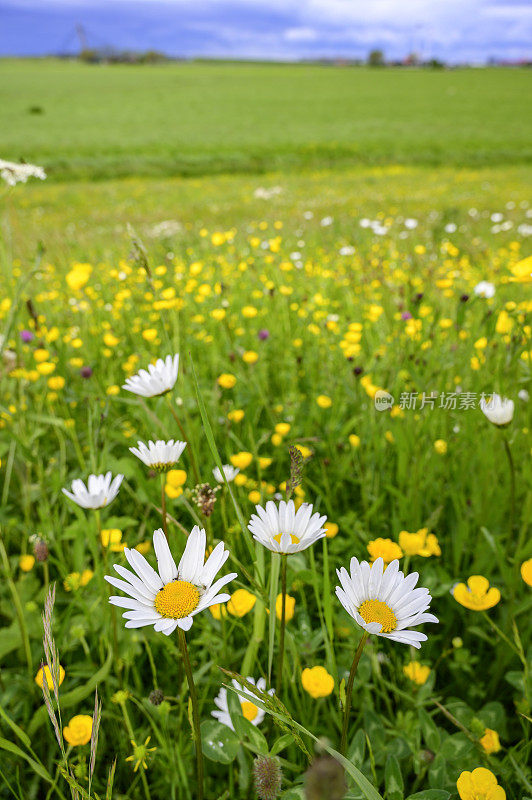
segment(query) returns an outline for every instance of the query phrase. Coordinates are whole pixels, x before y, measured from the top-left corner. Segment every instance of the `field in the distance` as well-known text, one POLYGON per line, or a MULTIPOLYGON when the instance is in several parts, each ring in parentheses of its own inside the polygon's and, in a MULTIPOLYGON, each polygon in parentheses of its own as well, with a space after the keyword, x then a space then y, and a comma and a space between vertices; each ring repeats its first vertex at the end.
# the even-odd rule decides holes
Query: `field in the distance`
POLYGON ((262 171, 280 168, 395 162, 470 165, 523 162, 531 159, 530 130, 532 111, 524 99, 530 95, 532 76, 527 70, 476 69, 443 71, 349 68, 309 65, 188 63, 153 66, 100 66, 50 60, 0 61, 0 154, 6 158, 22 158, 46 165, 52 178, 100 178, 125 175, 184 175, 234 171, 262 171))

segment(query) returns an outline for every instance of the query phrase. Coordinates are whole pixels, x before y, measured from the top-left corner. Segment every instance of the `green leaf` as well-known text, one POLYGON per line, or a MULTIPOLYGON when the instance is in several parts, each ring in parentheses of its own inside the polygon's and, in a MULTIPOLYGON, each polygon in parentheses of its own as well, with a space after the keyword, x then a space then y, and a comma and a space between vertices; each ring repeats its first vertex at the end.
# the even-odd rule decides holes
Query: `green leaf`
POLYGON ((441 745, 438 752, 446 761, 460 761, 466 758, 474 748, 474 743, 462 733, 457 733, 448 737, 441 745))
POLYGON ((419 709, 418 712, 421 730, 426 746, 434 752, 437 752, 440 745, 441 738, 437 727, 429 714, 423 709, 419 709))
POLYGON ((20 748, 15 744, 3 738, 0 738, 0 748, 13 754, 18 756, 27 761, 37 775, 49 783, 53 783, 53 779, 44 766, 29 756, 20 748))
POLYGON ((213 720, 206 720, 201 725, 201 731, 202 749, 205 757, 212 761, 223 764, 229 764, 236 758, 240 744, 238 736, 227 726, 213 720))
POLYGON ((385 770, 385 774, 386 800, 403 800, 404 794, 404 783, 399 763, 396 757, 391 754, 386 761, 385 770))
POLYGON ((235 731, 241 741, 247 740, 256 753, 262 755, 268 755, 269 751, 268 745, 266 739, 260 730, 241 714, 233 720, 235 731))
POLYGON ((354 737, 348 754, 351 761, 358 764, 362 764, 365 757, 366 741, 365 732, 361 729, 357 731, 354 737))
POLYGON ((1 705, 0 706, 0 715, 13 731, 15 734, 30 751, 31 749, 31 740, 23 730, 10 718, 1 705))
POLYGON ((271 748, 270 753, 271 756, 277 755, 279 753, 284 749, 292 743, 292 737, 288 734, 284 734, 277 738, 271 748))

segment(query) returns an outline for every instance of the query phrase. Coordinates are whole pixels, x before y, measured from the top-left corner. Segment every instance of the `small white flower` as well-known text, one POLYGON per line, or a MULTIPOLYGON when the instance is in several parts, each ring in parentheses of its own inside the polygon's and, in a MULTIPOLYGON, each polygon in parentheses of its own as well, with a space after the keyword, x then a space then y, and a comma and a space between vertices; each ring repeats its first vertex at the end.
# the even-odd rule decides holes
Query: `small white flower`
POLYGON ((524 402, 529 402, 530 397, 529 392, 525 389, 523 389, 518 392, 518 398, 524 402))
POLYGON ((349 615, 367 632, 419 648, 421 642, 428 638, 425 634, 408 628, 427 622, 439 622, 434 615, 426 612, 432 599, 427 588, 415 588, 419 576, 417 571, 406 576, 399 570, 399 560, 392 561, 387 568, 383 570, 383 559, 379 556, 371 566, 366 561, 359 563, 356 558, 352 558, 350 564, 350 575, 344 567, 336 571, 342 587, 336 586, 336 595, 349 615))
POLYGON ((62 489, 63 493, 81 507, 87 509, 98 509, 109 505, 116 497, 123 479, 124 475, 118 474, 113 480, 111 470, 105 474, 101 474, 97 475, 93 474, 89 475, 86 487, 81 479, 76 479, 72 481, 71 492, 66 489, 62 489))
POLYGON ((404 225, 407 229, 412 230, 418 227, 418 220, 413 218, 408 218, 404 220, 404 225))
POLYGON ((514 402, 495 393, 493 393, 488 400, 482 396, 479 406, 481 410, 490 422, 498 426, 504 426, 508 424, 512 421, 514 413, 514 402))
POLYGON ((446 233, 452 233, 456 232, 457 228, 457 226, 455 223, 451 222, 446 224, 444 229, 446 233))
POLYGON ((0 159, 0 177, 10 186, 15 186, 18 182, 26 183, 29 177, 35 177, 42 180, 46 179, 46 173, 42 167, 26 163, 17 163, 5 161, 0 159))
MULTIPOLYGON (((255 696, 233 678, 232 682, 235 689, 239 694, 240 703, 243 716, 255 726, 260 725, 264 719, 266 712, 255 704, 255 696)), ((211 711, 211 715, 232 730, 235 730, 230 716, 227 699, 227 691, 223 686, 214 701, 218 710, 211 711)), ((263 694, 266 688, 266 680, 260 677, 257 681, 252 677, 247 676, 247 681, 255 686, 263 694)), ((274 689, 270 689, 267 693, 270 696, 274 694, 274 689)))
POLYGON ((474 288, 474 292, 477 296, 488 299, 492 298, 495 294, 496 290, 494 285, 487 281, 480 281, 474 288))
POLYGON ((229 482, 233 481, 238 473, 240 472, 240 468, 236 468, 231 465, 226 464, 222 465, 223 475, 219 468, 215 467, 212 471, 213 476, 218 483, 224 483, 224 475, 226 481, 229 482))
POLYGON ((248 528, 255 539, 268 549, 274 552, 289 554, 304 550, 325 536, 325 530, 323 526, 327 518, 313 512, 313 504, 303 503, 296 513, 293 500, 286 501, 280 500, 279 507, 271 500, 266 503, 266 507, 256 506, 257 515, 253 514, 249 523, 248 528))
POLYGON ((134 573, 119 565, 114 565, 114 569, 124 580, 108 576, 104 577, 110 584, 126 593, 128 597, 110 596, 109 603, 128 610, 122 615, 127 629, 154 625, 154 630, 169 635, 178 627, 187 632, 192 625, 194 616, 212 605, 226 602, 231 598, 227 593, 218 594, 219 590, 236 577, 237 573, 230 573, 213 582, 216 575, 226 561, 229 555, 222 541, 217 545, 205 562, 206 531, 195 526, 188 537, 186 547, 177 568, 165 536, 160 528, 153 533, 153 543, 157 561, 158 572, 154 570, 147 561, 137 550, 125 548, 124 553, 134 573))
POLYGON ((177 440, 170 440, 168 441, 158 440, 154 442, 150 439, 147 444, 140 441, 137 442, 138 448, 130 447, 129 450, 143 462, 147 466, 159 472, 165 472, 173 468, 179 460, 185 448, 187 443, 177 440))
POLYGON ((169 355, 164 359, 158 359, 154 365, 150 364, 147 369, 140 369, 138 373, 128 378, 122 388, 135 394, 146 397, 152 397, 162 395, 171 390, 174 386, 177 379, 179 363, 179 353, 173 356, 169 355))

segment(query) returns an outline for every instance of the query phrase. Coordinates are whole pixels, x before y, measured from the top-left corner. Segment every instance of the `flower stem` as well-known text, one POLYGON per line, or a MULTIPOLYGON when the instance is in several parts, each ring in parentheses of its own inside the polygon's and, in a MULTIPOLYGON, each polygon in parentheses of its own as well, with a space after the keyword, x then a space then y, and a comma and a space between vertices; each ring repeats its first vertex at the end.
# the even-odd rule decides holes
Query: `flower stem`
POLYGON ((278 697, 282 689, 284 653, 285 632, 286 618, 286 586, 287 580, 286 576, 287 566, 287 555, 282 553, 281 558, 281 620, 279 644, 278 662, 276 686, 276 693, 278 697))
POLYGON ((162 520, 163 530, 166 538, 168 541, 167 524, 166 498, 165 490, 166 476, 163 471, 161 474, 161 500, 162 520))
POLYGON ((503 438, 503 442, 510 469, 510 513, 509 532, 508 543, 511 547, 513 543, 513 537, 512 539, 515 517, 515 468, 509 443, 505 435, 503 438))
POLYGON ((345 756, 347 748, 347 737, 349 721, 349 716, 351 707, 352 693, 354 681, 360 659, 369 634, 365 632, 361 639, 355 654, 351 667, 346 690, 344 717, 340 749, 340 753, 345 756))
POLYGON ((203 800, 204 794, 204 779, 203 758, 200 729, 200 722, 198 700, 191 667, 186 640, 185 634, 183 630, 179 628, 179 643, 183 660, 184 667, 187 679, 192 707, 193 729, 196 753, 197 773, 198 786, 197 791, 197 800, 203 800))

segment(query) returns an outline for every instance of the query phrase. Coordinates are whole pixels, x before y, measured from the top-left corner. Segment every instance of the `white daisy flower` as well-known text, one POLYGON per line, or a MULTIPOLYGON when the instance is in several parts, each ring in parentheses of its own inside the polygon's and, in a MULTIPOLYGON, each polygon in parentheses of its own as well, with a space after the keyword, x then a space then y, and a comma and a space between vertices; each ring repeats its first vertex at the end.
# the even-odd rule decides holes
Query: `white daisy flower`
POLYGON ((218 483, 224 483, 224 475, 226 481, 229 482, 233 481, 238 473, 240 472, 240 468, 236 468, 231 465, 226 464, 222 465, 223 475, 219 468, 215 467, 212 471, 213 476, 218 483))
POLYGON ((127 609, 123 616, 126 629, 153 625, 155 630, 169 635, 178 627, 185 631, 190 629, 195 615, 213 605, 228 602, 230 594, 218 594, 219 590, 237 576, 236 572, 225 575, 213 583, 215 577, 229 556, 229 551, 224 549, 224 542, 219 542, 205 562, 206 533, 195 525, 188 538, 186 547, 177 568, 162 529, 156 530, 153 535, 153 543, 157 561, 158 572, 153 569, 148 562, 137 550, 125 548, 124 553, 134 572, 115 564, 114 569, 124 580, 109 576, 104 577, 113 586, 127 593, 128 597, 112 596, 108 599, 112 604, 127 609))
POLYGON ((81 507, 87 509, 98 509, 107 506, 115 499, 117 495, 124 476, 123 474, 118 474, 113 480, 111 470, 105 474, 96 475, 94 474, 89 475, 86 487, 81 479, 76 479, 72 481, 71 492, 64 488, 62 489, 63 493, 81 507))
POLYGON ((179 353, 173 356, 169 355, 164 359, 158 359, 154 365, 150 364, 147 369, 140 369, 138 373, 128 378, 122 388, 135 394, 146 397, 153 397, 163 395, 173 388, 177 380, 179 361, 179 353))
POLYGON ((491 283, 487 281, 482 281, 475 285, 474 290, 475 295, 486 299, 490 299, 495 295, 496 291, 495 286, 491 283))
POLYGON ((327 518, 313 512, 313 504, 303 503, 296 513, 293 500, 286 501, 281 500, 278 508, 273 501, 267 501, 265 509, 257 504, 256 509, 258 515, 253 514, 248 527, 254 538, 271 551, 280 553, 289 554, 304 550, 325 536, 325 530, 323 526, 327 518))
POLYGON ((502 397, 495 392, 488 399, 482 397, 479 404, 481 410, 491 423, 498 426, 503 426, 507 425, 512 421, 514 413, 514 401, 502 397))
POLYGON ((336 586, 336 595, 349 615, 368 633, 374 634, 419 648, 421 642, 428 638, 425 634, 408 628, 427 622, 439 622, 434 615, 426 612, 432 599, 427 588, 414 588, 419 578, 417 571, 406 576, 399 570, 399 561, 394 559, 384 571, 383 559, 379 556, 371 567, 367 561, 359 563, 356 558, 352 558, 350 564, 351 575, 344 567, 336 571, 342 587, 336 586))
POLYGON ((186 446, 186 442, 172 439, 168 441, 159 440, 155 441, 149 440, 147 444, 141 441, 137 442, 138 447, 130 447, 129 450, 147 466, 159 472, 165 472, 175 467, 186 446))
MULTIPOLYGON (((232 683, 239 696, 243 716, 256 726, 260 725, 264 719, 266 712, 255 704, 255 698, 253 694, 234 679, 232 683)), ((223 724, 233 730, 234 728, 229 711, 227 699, 227 690, 222 687, 214 702, 218 710, 211 711, 211 715, 223 724)), ((255 686, 263 694, 266 688, 266 680, 260 677, 257 681, 252 677, 247 677, 247 681, 255 686)), ((271 696, 276 691, 272 688, 266 693, 271 696)))

